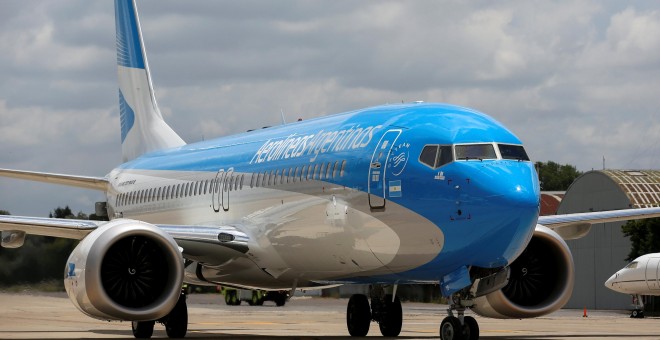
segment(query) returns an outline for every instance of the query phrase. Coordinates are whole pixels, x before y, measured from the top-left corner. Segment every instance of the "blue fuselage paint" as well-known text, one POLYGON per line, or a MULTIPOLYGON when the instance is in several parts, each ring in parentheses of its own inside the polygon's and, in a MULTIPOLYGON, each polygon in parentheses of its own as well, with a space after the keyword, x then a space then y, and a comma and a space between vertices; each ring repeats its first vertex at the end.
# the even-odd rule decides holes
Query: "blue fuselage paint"
MULTIPOLYGON (((381 106, 263 129, 146 154, 115 169, 110 175, 113 187, 109 194, 110 209, 117 216, 138 218, 148 222, 190 225, 233 225, 245 231, 253 243, 246 259, 259 270, 246 276, 218 274, 218 281, 227 280, 238 284, 255 285, 263 271, 282 282, 300 277, 315 283, 348 282, 434 282, 463 266, 498 268, 511 263, 526 246, 536 225, 539 210, 539 185, 532 162, 506 159, 457 159, 435 169, 422 163, 419 158, 424 146, 482 143, 521 145, 521 141, 501 124, 485 114, 461 107, 442 104, 410 104, 381 106)), ((202 262, 203 256, 189 255, 202 262)))

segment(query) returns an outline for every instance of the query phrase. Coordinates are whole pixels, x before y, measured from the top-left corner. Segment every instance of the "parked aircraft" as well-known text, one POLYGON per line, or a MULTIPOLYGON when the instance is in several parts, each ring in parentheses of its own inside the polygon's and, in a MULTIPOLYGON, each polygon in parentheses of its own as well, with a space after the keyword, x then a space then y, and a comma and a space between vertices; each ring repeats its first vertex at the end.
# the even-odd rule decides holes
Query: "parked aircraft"
POLYGON ((633 295, 634 307, 630 317, 640 318, 644 317, 643 311, 644 305, 641 296, 645 295, 656 296, 660 295, 660 276, 658 272, 660 265, 660 253, 654 253, 641 256, 637 258, 611 276, 605 283, 605 287, 618 292, 633 295))
POLYGON ((374 320, 384 336, 398 336, 402 326, 402 310, 396 291, 400 284, 438 284, 442 294, 450 299, 449 315, 440 324, 441 339, 478 339, 479 329, 475 319, 463 314, 468 307, 480 315, 498 318, 530 318, 550 313, 563 306, 571 294, 574 280, 572 256, 564 240, 584 236, 592 223, 660 216, 660 209, 637 209, 544 217, 539 217, 539 187, 537 175, 520 140, 497 120, 475 110, 446 104, 422 103, 377 106, 187 145, 163 119, 156 102, 134 0, 115 0, 120 119, 123 162, 102 178, 2 169, 0 175, 104 191, 109 222, 1 216, 2 246, 19 247, 27 234, 81 239, 65 265, 65 286, 69 297, 80 311, 97 319, 131 321, 135 337, 150 338, 156 321, 164 324, 169 337, 182 337, 186 334, 188 317, 185 297, 181 292, 182 282, 248 289, 287 290, 342 284, 371 284, 370 295, 352 295, 347 306, 347 330, 353 336, 365 336, 374 320))

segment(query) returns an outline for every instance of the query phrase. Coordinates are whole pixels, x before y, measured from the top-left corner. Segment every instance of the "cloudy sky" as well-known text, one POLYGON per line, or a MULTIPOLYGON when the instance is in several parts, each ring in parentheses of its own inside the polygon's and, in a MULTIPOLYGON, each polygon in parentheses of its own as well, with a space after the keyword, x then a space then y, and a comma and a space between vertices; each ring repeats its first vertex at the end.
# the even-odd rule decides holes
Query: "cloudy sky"
MULTIPOLYGON (((471 107, 497 118, 521 138, 533 160, 573 164, 583 171, 601 168, 604 156, 608 168, 660 169, 660 4, 655 1, 555 1, 549 2, 435 1, 191 1, 137 0, 157 98, 167 121, 188 143, 280 123, 280 109, 288 119, 316 117, 379 104, 419 100, 450 103, 471 107)), ((117 98, 114 13, 112 1, 67 1, 3 0, 0 6, 0 167, 95 176, 103 176, 121 161, 117 98)), ((98 192, 0 178, 0 208, 18 215, 45 216, 58 205, 70 205, 74 211, 93 212, 93 202, 104 199, 98 192)))

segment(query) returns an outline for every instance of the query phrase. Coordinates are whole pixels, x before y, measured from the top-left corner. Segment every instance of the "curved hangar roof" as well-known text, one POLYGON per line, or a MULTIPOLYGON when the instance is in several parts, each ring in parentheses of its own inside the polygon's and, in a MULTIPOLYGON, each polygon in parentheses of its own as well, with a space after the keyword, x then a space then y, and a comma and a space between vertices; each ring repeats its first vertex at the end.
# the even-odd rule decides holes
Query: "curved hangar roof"
POLYGON ((576 179, 569 188, 560 203, 557 214, 569 213, 610 210, 617 209, 653 207, 660 206, 660 170, 594 170, 585 173, 576 179))
POLYGON ((608 176, 617 184, 630 200, 631 207, 636 208, 651 207, 660 206, 660 170, 601 170, 601 172, 608 176))

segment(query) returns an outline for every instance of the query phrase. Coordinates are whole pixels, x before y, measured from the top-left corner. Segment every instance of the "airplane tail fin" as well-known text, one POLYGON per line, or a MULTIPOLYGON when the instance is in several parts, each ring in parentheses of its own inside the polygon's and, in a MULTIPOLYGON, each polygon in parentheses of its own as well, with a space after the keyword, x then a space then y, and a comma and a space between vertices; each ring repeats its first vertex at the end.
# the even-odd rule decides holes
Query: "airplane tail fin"
POLYGON ((119 100, 122 148, 122 157, 124 162, 131 160, 147 152, 184 145, 186 144, 176 132, 164 121, 157 104, 152 84, 136 8, 134 0, 115 0, 116 42, 119 86, 119 100))

